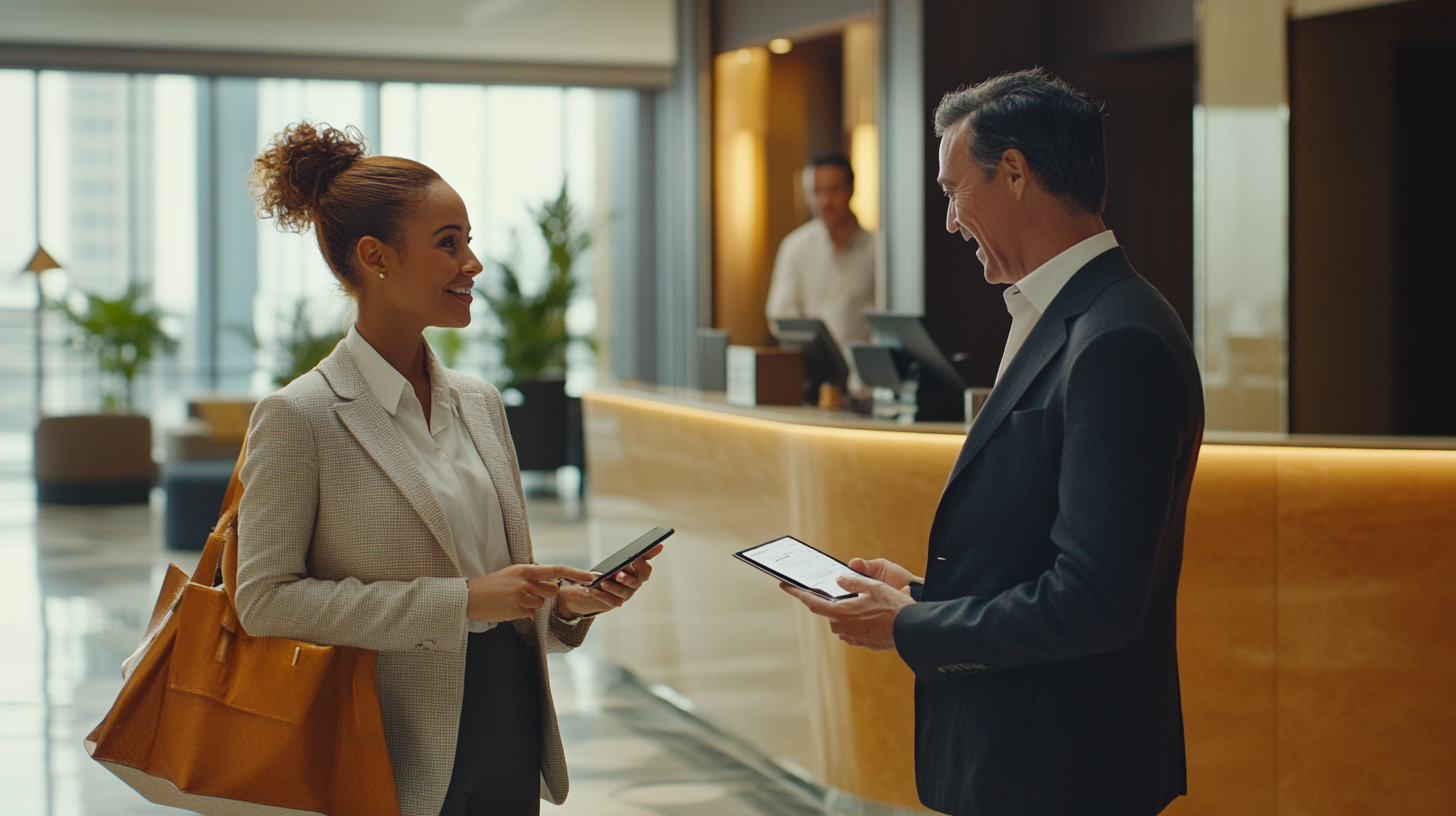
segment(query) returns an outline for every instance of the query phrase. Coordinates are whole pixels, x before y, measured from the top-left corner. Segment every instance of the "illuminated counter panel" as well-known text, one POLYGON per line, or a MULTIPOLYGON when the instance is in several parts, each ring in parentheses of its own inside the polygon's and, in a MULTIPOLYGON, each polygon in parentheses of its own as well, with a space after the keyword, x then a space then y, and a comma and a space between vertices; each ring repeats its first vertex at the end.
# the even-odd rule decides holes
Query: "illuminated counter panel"
MULTIPOLYGON (((1180 659, 1189 763, 1189 795, 1169 808, 1175 814, 1456 813, 1456 450, 1384 450, 1209 444, 1203 449, 1191 499, 1180 598, 1180 659)), ((883 556, 918 569, 923 564, 931 516, 963 438, 947 425, 931 433, 838 420, 811 411, 743 410, 686 398, 616 389, 586 395, 586 420, 594 547, 607 552, 656 524, 677 528, 648 591, 595 626, 611 657, 649 681, 666 683, 694 702, 705 717, 767 753, 801 766, 824 785, 863 799, 914 809, 912 674, 894 655, 846 648, 770 579, 731 558, 732 551, 792 533, 844 560, 856 555, 883 556)))

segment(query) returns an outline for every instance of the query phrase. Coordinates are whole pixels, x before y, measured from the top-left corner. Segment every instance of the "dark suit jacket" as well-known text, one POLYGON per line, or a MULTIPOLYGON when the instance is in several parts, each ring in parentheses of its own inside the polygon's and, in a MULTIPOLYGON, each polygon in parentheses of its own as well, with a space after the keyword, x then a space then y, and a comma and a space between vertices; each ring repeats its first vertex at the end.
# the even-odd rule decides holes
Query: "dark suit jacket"
POLYGON ((901 610, 893 627, 898 652, 916 674, 916 762, 919 797, 930 808, 952 814, 1154 814, 1187 789, 1176 649, 1175 607, 1187 502, 1202 434, 1203 408, 1200 380, 1190 342, 1173 309, 1116 248, 1098 256, 1075 274, 1038 321, 972 427, 935 513, 921 602, 901 610))

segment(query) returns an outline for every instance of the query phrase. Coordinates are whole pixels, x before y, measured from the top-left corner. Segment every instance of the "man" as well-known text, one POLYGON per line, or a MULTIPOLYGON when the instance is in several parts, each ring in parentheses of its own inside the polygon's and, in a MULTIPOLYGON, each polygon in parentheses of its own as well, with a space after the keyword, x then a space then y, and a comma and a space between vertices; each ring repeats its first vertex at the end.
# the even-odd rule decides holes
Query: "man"
POLYGON ((945 96, 935 114, 948 230, 976 242, 988 283, 1011 285, 1003 293, 1013 318, 1000 375, 952 470, 933 523, 924 579, 882 559, 849 563, 867 576, 840 579, 858 597, 834 604, 787 587, 850 644, 895 650, 916 673, 916 786, 925 805, 950 814, 1154 814, 1187 790, 1176 652, 1175 607, 1187 500, 1202 434, 1201 386, 1190 343, 1171 306, 1131 267, 1101 218, 1106 188, 1100 106, 1040 69, 1009 74, 945 96))
MULTIPOLYGON (((804 188, 816 217, 787 235, 779 246, 765 312, 771 324, 775 318, 817 318, 824 322, 852 369, 852 360, 847 344, 852 341, 870 342, 871 334, 864 313, 875 304, 875 250, 873 234, 861 228, 849 204, 854 188, 854 176, 849 160, 840 153, 816 157, 804 168, 804 188)), ((857 377, 852 377, 852 390, 860 390, 857 377)))

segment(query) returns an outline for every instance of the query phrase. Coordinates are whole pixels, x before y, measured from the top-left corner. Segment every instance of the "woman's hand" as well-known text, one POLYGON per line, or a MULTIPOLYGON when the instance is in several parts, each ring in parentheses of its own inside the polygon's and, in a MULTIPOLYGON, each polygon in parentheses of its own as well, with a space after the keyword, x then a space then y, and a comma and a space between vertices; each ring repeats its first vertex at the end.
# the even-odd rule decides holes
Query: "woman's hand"
POLYGON ((536 610, 558 594, 557 580, 561 578, 581 582, 590 582, 595 577, 588 571, 557 565, 517 564, 467 582, 469 593, 467 615, 470 619, 485 622, 501 622, 532 618, 536 610))
POLYGON ((562 587, 557 604, 558 614, 564 619, 570 620, 585 615, 591 615, 617 608, 630 599, 633 595, 651 575, 653 569, 648 561, 662 552, 663 545, 659 544, 594 588, 567 585, 562 587))

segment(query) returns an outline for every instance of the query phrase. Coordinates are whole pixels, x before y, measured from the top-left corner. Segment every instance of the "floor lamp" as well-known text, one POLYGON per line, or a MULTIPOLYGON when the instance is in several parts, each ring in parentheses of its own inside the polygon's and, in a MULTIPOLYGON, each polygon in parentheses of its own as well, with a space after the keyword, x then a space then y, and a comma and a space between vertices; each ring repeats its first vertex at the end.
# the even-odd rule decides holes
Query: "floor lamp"
POLYGON ((36 418, 37 422, 43 417, 43 343, 42 320, 45 304, 43 289, 41 283, 41 277, 44 272, 62 267, 39 244, 35 253, 23 271, 35 274, 37 300, 35 322, 35 348, 36 418))

